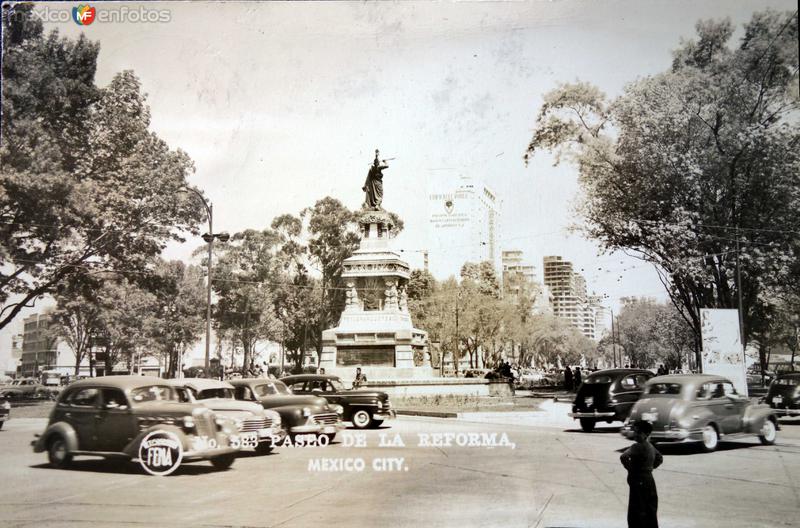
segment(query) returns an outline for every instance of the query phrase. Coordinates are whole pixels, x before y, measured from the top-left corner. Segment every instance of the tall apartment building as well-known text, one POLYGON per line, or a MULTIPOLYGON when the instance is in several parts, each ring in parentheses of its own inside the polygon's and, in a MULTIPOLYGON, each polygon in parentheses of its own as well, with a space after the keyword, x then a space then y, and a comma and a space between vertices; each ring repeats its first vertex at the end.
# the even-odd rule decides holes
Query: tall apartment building
POLYGON ((43 371, 55 368, 57 361, 57 339, 49 333, 50 317, 46 315, 34 314, 24 319, 24 324, 20 370, 20 374, 25 377, 35 376, 43 371))
POLYGON ((514 294, 519 291, 521 283, 535 283, 536 279, 536 273, 535 266, 529 264, 524 261, 523 252, 519 250, 506 250, 501 253, 502 273, 502 280, 504 293, 514 294))
POLYGON ((484 261, 490 261, 496 270, 500 272, 499 251, 497 241, 501 202, 490 188, 472 178, 461 176, 457 181, 431 182, 429 189, 428 204, 429 220, 427 256, 431 273, 438 278, 446 278, 452 275, 458 276, 462 265, 466 262, 478 263, 484 261))
POLYGON ((559 256, 545 256, 543 260, 543 266, 544 284, 550 291, 553 314, 567 321, 591 339, 597 339, 595 323, 596 317, 596 309, 594 303, 588 296, 585 278, 573 270, 573 264, 559 256))
POLYGON ((501 253, 502 271, 502 285, 504 294, 514 295, 518 294, 524 283, 527 284, 538 290, 535 302, 532 310, 539 313, 549 311, 551 302, 549 289, 539 281, 535 266, 525 261, 523 252, 519 250, 506 250, 501 253))

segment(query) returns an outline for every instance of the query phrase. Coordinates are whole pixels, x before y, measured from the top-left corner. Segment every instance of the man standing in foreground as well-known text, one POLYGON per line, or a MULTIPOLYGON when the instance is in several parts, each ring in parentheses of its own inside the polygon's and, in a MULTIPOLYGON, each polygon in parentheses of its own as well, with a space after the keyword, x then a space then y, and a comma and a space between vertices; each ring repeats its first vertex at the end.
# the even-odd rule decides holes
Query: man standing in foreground
POLYGON ((658 500, 656 485, 652 475, 652 470, 660 466, 663 461, 663 457, 647 439, 652 431, 652 425, 645 421, 637 421, 633 425, 635 443, 624 452, 620 458, 622 464, 628 471, 627 481, 630 489, 627 519, 629 528, 658 528, 657 514, 658 500))

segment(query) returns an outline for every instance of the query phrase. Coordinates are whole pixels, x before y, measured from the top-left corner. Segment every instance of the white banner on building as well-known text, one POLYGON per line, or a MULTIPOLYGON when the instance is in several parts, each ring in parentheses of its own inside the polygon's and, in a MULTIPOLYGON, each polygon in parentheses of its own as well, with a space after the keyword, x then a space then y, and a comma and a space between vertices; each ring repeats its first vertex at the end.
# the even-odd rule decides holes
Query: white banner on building
POLYGON ((740 338, 740 331, 738 311, 734 309, 700 309, 702 341, 702 371, 707 374, 721 375, 731 380, 739 393, 747 395, 746 371, 744 354, 740 338))

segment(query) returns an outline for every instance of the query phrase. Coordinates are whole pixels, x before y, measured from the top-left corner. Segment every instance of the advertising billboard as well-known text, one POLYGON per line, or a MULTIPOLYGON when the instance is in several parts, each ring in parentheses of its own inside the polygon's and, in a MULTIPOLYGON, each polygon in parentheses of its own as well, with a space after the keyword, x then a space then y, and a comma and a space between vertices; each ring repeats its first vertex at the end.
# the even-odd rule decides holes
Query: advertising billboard
POLYGON ((704 373, 724 376, 731 380, 739 393, 747 396, 746 370, 744 354, 740 337, 740 331, 738 311, 734 309, 701 309, 702 353, 702 369, 704 373))

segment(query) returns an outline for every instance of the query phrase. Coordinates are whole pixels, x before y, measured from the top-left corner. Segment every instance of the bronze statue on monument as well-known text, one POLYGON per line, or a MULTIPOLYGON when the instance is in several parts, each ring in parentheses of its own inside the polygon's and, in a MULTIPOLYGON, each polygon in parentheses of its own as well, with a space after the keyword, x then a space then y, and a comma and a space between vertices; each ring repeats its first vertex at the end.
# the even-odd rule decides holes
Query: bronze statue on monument
POLYGON ((363 205, 363 209, 374 210, 383 210, 381 205, 383 196, 382 171, 388 167, 387 160, 379 160, 379 150, 375 149, 375 158, 370 168, 362 190, 365 192, 365 201, 363 205))

